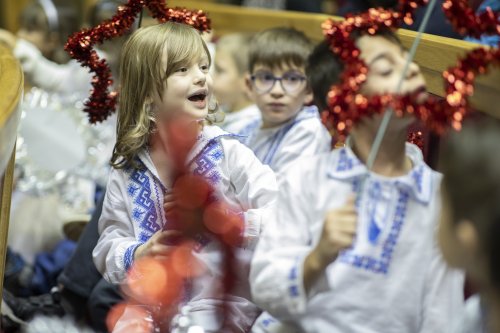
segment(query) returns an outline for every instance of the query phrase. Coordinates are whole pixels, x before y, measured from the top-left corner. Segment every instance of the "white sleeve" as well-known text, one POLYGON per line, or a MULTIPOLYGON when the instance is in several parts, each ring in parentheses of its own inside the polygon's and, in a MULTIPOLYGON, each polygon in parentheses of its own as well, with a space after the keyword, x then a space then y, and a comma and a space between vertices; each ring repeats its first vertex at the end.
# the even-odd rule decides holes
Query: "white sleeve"
POLYGON ((247 208, 244 213, 245 221, 245 228, 244 235, 246 248, 253 249, 260 235, 262 226, 266 218, 275 207, 278 188, 274 172, 267 166, 262 164, 251 150, 236 140, 231 139, 226 141, 227 149, 227 155, 228 171, 230 175, 230 181, 234 189, 236 199, 242 207, 247 208))
POLYGON ((133 223, 127 211, 126 194, 122 191, 123 183, 123 171, 112 169, 110 175, 103 204, 102 212, 98 224, 98 229, 100 237, 93 251, 93 257, 96 267, 103 275, 106 280, 112 283, 120 283, 125 277, 126 272, 132 263, 135 250, 140 245, 135 236, 133 223))
POLYGON ((58 92, 69 92, 90 90, 91 75, 88 70, 82 67, 74 59, 65 64, 58 64, 45 58, 39 50, 32 44, 22 39, 18 39, 14 51, 15 56, 21 63, 24 72, 32 84, 43 89, 58 92))
MULTIPOLYGON (((251 291, 254 302, 280 320, 287 320, 304 313, 308 299, 303 284, 303 275, 302 268, 304 259, 312 248, 312 239, 308 225, 313 219, 310 205, 315 201, 309 194, 306 188, 301 188, 302 184, 306 184, 307 180, 301 179, 303 174, 299 168, 293 167, 285 174, 280 183, 277 211, 274 218, 269 221, 261 236, 251 265, 250 278, 251 291)), ((308 184, 308 188, 314 185, 308 184)))
POLYGON ((454 318, 461 318, 464 310, 464 296, 463 294, 465 277, 463 273, 457 270, 449 268, 445 263, 435 242, 432 252, 432 257, 429 264, 429 268, 426 274, 426 287, 422 307, 422 324, 419 332, 423 333, 432 332, 448 332, 450 327, 450 320, 454 318))
POLYGON ((284 139, 282 145, 272 161, 273 168, 277 174, 284 172, 289 167, 295 163, 299 158, 303 157, 312 156, 330 151, 331 149, 331 136, 321 123, 317 118, 311 118, 303 121, 290 130, 284 139))

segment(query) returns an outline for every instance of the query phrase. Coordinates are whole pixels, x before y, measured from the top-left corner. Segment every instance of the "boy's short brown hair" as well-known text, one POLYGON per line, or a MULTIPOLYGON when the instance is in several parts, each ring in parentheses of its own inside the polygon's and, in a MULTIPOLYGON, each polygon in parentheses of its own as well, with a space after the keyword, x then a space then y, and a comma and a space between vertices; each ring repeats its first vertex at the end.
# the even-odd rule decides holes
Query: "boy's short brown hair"
POLYGON ((284 65, 299 67, 305 67, 307 59, 313 48, 313 44, 304 33, 293 28, 282 27, 278 27, 265 30, 255 35, 250 44, 249 53, 249 71, 252 73, 257 63, 271 68, 280 68, 284 65))
POLYGON ((216 55, 219 50, 223 50, 229 54, 234 61, 237 68, 239 74, 244 74, 248 69, 248 48, 253 36, 252 34, 244 33, 233 33, 224 36, 220 38, 217 42, 216 47, 216 55))

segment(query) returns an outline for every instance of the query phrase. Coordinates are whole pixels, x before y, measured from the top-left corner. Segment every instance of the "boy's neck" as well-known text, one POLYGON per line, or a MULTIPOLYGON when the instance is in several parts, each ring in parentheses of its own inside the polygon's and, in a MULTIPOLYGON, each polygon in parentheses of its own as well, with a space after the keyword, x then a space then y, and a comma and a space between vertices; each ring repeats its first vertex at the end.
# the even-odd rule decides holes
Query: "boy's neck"
MULTIPOLYGON (((386 133, 378 151, 375 161, 371 169, 374 173, 388 177, 395 177, 407 174, 412 168, 412 161, 406 155, 406 140, 407 136, 406 131, 400 131, 396 132, 388 132, 386 133)), ((351 147, 356 156, 366 165, 376 135, 376 131, 372 131, 367 128, 363 128, 363 125, 358 125, 352 132, 352 142, 351 147)))

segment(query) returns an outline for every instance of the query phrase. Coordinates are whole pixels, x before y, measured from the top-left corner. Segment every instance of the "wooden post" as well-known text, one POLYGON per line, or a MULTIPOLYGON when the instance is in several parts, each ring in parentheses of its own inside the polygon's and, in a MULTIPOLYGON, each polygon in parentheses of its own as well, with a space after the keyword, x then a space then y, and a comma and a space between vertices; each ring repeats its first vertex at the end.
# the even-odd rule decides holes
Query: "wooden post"
POLYGON ((0 256, 0 297, 3 293, 3 278, 5 270, 5 266, 7 250, 7 244, 9 225, 10 215, 11 197, 13 186, 15 159, 15 146, 14 148, 11 157, 4 174, 1 180, 0 187, 0 256))

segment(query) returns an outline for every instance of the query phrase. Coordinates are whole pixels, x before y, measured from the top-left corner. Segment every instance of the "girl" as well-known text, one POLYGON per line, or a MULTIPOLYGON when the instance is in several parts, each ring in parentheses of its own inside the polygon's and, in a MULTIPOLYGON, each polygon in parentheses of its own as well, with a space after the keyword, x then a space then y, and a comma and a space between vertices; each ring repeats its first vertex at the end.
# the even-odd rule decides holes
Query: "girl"
MULTIPOLYGON (((111 161, 113 168, 110 175, 103 210, 99 224, 100 238, 93 252, 95 263, 106 279, 114 283, 121 283, 135 259, 146 256, 167 256, 173 248, 165 244, 173 234, 171 222, 166 219, 163 204, 165 197, 173 183, 173 161, 163 148, 160 129, 167 118, 179 117, 192 119, 186 125, 186 130, 194 126, 198 134, 195 145, 190 152, 186 162, 194 174, 203 176, 213 185, 217 198, 224 201, 236 210, 243 211, 245 226, 244 236, 247 250, 241 250, 237 255, 249 259, 255 241, 259 235, 263 213, 274 204, 277 189, 276 180, 271 170, 259 162, 252 152, 227 133, 217 127, 203 126, 203 119, 207 118, 209 101, 212 93, 212 79, 208 73, 211 62, 209 52, 199 33, 187 25, 170 22, 140 29, 131 36, 124 47, 120 64, 121 92, 120 110, 118 116, 117 141, 111 161)), ((215 243, 206 236, 200 242, 196 256, 206 264, 213 280, 204 286, 206 290, 195 286, 188 299, 196 321, 202 324, 207 331, 218 331, 220 324, 217 300, 213 296, 213 283, 220 275, 218 265, 220 260, 215 243)), ((232 295, 232 312, 241 314, 233 323, 232 332, 245 332, 254 320, 258 309, 248 301, 248 287, 242 287, 237 295, 232 295)))

